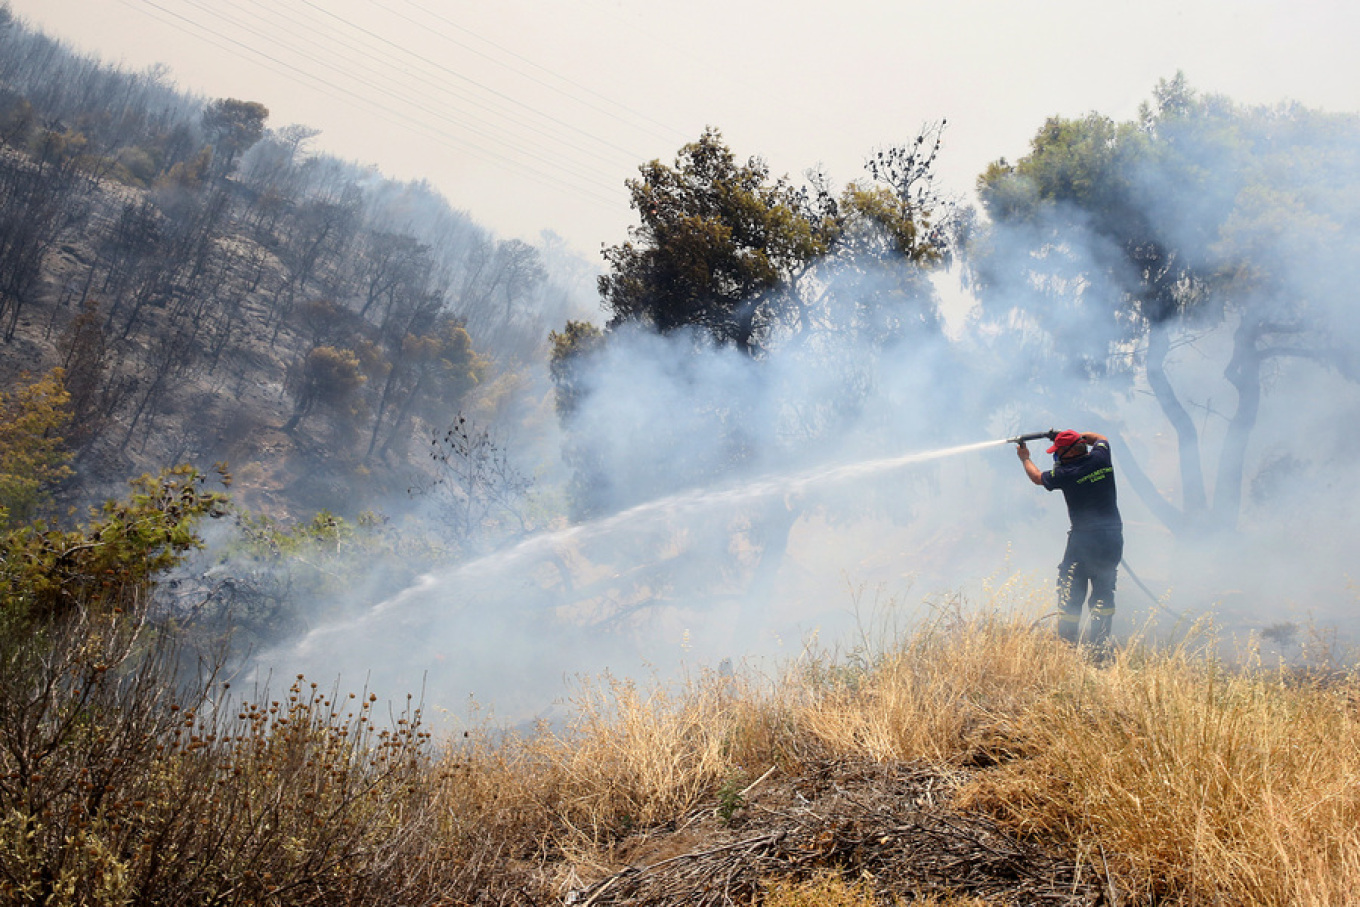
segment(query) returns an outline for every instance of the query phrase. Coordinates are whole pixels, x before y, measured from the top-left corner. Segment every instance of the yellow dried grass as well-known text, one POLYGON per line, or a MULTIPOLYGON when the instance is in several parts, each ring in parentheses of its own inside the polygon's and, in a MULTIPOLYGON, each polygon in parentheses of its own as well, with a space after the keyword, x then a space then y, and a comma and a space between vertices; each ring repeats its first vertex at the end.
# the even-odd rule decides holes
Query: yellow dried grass
POLYGON ((1037 836, 1073 853, 1137 899, 1164 903, 1345 904, 1360 882, 1360 684, 1353 675, 1330 675, 1324 683, 1299 682, 1290 674, 1215 661, 1212 645, 1161 649, 1133 645, 1105 668, 1093 666, 1034 620, 1043 596, 1020 597, 1019 606, 941 608, 933 620, 874 653, 848 658, 805 653, 778 678, 705 675, 653 691, 611 677, 580 687, 569 727, 486 748, 476 765, 464 758, 464 774, 491 773, 460 782, 462 815, 517 816, 499 827, 537 828, 544 848, 564 855, 587 874, 615 869, 609 850, 630 831, 675 822, 700 806, 713 807, 721 785, 758 776, 772 765, 790 774, 820 758, 925 761, 970 781, 958 791, 954 806, 989 810, 1024 835, 1037 836), (495 809, 477 807, 478 796, 495 802, 495 809))
POLYGON ((1356 678, 1333 678, 1324 686, 1294 683, 1282 673, 1224 666, 1183 649, 1158 652, 1133 650, 1104 671, 1079 670, 1012 720, 1014 731, 1027 741, 1027 756, 980 780, 963 801, 999 808, 1023 831, 1069 839, 1103 857, 1133 890, 1160 902, 1227 901, 1258 904, 1333 904, 1347 901, 1360 879, 1360 719, 1355 706, 1356 678))

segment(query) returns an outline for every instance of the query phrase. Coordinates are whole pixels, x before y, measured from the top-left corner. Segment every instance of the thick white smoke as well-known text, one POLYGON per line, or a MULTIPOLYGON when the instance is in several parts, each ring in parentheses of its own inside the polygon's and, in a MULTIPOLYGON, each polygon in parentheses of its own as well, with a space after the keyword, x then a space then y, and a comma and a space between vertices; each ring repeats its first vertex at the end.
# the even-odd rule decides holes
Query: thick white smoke
MULTIPOLYGON (((1351 305, 1360 220, 1335 216, 1360 185, 1356 148, 1344 147, 1296 186, 1282 169, 1274 190, 1293 199, 1263 207, 1277 223, 1250 222, 1251 198, 1234 198, 1208 157, 1199 187, 1167 184, 1153 168, 1135 174, 1146 211, 1192 255, 1207 258, 1226 230, 1252 231, 1252 260, 1270 279, 1268 306, 1308 329, 1263 362, 1261 406, 1246 449, 1241 509, 1234 528, 1172 531, 1163 516, 1184 504, 1178 440, 1147 383, 1147 336, 1110 302, 1138 278, 1111 265, 1121 253, 1079 222, 1049 249, 1050 281, 996 282, 1033 256, 1033 227, 989 234, 987 301, 944 331, 927 327, 892 345, 848 328, 803 342, 776 344, 760 359, 698 343, 689 335, 616 330, 587 375, 570 442, 589 453, 601 516, 425 578, 348 623, 321 628, 296 647, 270 653, 263 663, 278 671, 369 682, 386 694, 424 686, 428 701, 453 709, 469 695, 520 718, 546 707, 574 673, 660 671, 752 656, 791 655, 812 635, 823 645, 852 645, 871 608, 891 602, 909 620, 941 597, 962 594, 969 606, 982 606, 989 584, 1017 574, 1051 585, 1067 531, 1064 502, 1028 482, 1010 446, 974 447, 939 456, 910 457, 1052 427, 1101 432, 1112 437, 1129 567, 1120 577, 1116 635, 1172 633, 1178 622, 1213 614, 1233 644, 1253 631, 1313 623, 1347 644, 1360 632, 1351 568, 1357 537, 1354 444, 1360 439, 1356 309, 1351 305), (1226 197, 1244 213, 1224 225, 1220 216, 1226 197), (1316 186, 1330 184, 1343 199, 1316 199, 1316 186)), ((1166 372, 1199 434, 1199 452, 1211 496, 1238 396, 1225 374, 1250 291, 1245 280, 1230 304, 1169 325, 1166 372)), ((1279 655, 1298 654, 1287 634, 1272 633, 1279 655)))

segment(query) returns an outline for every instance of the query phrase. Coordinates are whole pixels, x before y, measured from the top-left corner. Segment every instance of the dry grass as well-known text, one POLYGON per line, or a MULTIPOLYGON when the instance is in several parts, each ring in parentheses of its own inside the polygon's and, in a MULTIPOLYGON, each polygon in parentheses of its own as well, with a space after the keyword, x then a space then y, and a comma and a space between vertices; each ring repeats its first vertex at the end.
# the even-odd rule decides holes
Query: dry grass
MULTIPOLYGON (((862 881, 846 881, 837 874, 827 873, 812 880, 799 883, 777 880, 770 883, 763 894, 761 904, 765 907, 877 907, 881 902, 874 894, 872 886, 862 881)), ((893 907, 986 907, 987 901, 970 897, 946 898, 927 897, 909 900, 897 898, 892 901, 893 907)))
POLYGON ((1028 631, 1028 623, 1013 612, 964 615, 955 604, 859 671, 847 674, 825 666, 792 680, 802 687, 797 725, 835 754, 863 755, 876 760, 924 760, 938 765, 1001 757, 985 751, 1005 745, 1011 723, 1078 666, 1072 652, 1055 644, 1045 635, 1028 631))
POLYGON ((683 813, 715 785, 726 767, 722 746, 726 724, 720 690, 704 685, 676 695, 664 690, 642 691, 634 683, 607 678, 601 684, 584 686, 574 701, 576 715, 565 735, 541 737, 535 744, 564 792, 562 817, 585 840, 596 842, 631 827, 651 825, 683 813))
MULTIPOLYGON (((1105 668, 1094 667, 1037 625, 1032 601, 1020 594, 996 609, 942 607, 933 620, 870 654, 847 658, 804 654, 779 677, 708 674, 654 689, 609 677, 579 687, 568 726, 514 737, 475 727, 439 746, 421 729, 415 709, 378 721, 371 699, 325 694, 301 679, 277 702, 184 704, 147 679, 119 687, 138 702, 103 705, 88 727, 72 726, 42 773, 7 760, 0 783, 7 810, 0 824, 0 890, 53 903, 380 903, 400 892, 403 903, 546 903, 602 884, 628 866, 674 866, 694 855, 726 860, 725 842, 760 841, 770 866, 781 866, 772 827, 756 825, 761 809, 795 823, 816 786, 851 797, 827 764, 909 765, 931 792, 923 809, 987 815, 1013 834, 1078 864, 1076 874, 1129 904, 1339 904, 1360 890, 1360 679, 1336 670, 1320 679, 1250 667, 1227 667, 1198 650, 1131 647, 1105 668)), ((757 904, 980 904, 964 885, 948 901, 935 891, 888 890, 835 856, 815 878, 806 875, 813 851, 800 855, 801 875, 765 879, 757 904)), ((897 791, 859 774, 857 829, 910 827, 890 809, 897 791)), ((853 853, 829 841, 814 845, 829 855, 853 853)), ((899 844, 876 836, 865 844, 889 852, 899 844)), ((818 815, 819 828, 837 828, 835 816, 818 815)))
POLYGON ((1103 672, 1078 672, 1027 711, 1019 728, 1030 754, 974 781, 969 800, 1002 811, 1018 827, 1034 834, 1070 840, 1110 865, 1130 890, 1148 901, 1277 904, 1336 904, 1350 901, 1360 878, 1360 685, 1354 675, 1332 675, 1325 683, 1299 682, 1286 673, 1231 669, 1180 650, 1165 652, 1131 651, 1103 672))
MULTIPOLYGON (((764 907, 876 907, 880 902, 875 896, 872 886, 863 880, 848 881, 835 873, 824 873, 812 879, 800 883, 774 879, 765 888, 761 902, 764 907)), ((986 901, 969 897, 947 898, 927 897, 919 899, 894 899, 892 907, 986 907, 986 901)))
MULTIPOLYGON (((1324 684, 1249 666, 1228 667, 1189 647, 1160 651, 1134 647, 1106 668, 1096 668, 1034 626, 1033 615, 1017 609, 965 616, 958 610, 944 613, 871 662, 804 661, 774 684, 708 677, 680 692, 643 694, 627 684, 584 700, 575 735, 559 740, 552 762, 562 789, 563 818, 580 809, 589 823, 568 823, 579 844, 604 845, 613 834, 675 821, 698 802, 714 803, 724 778, 751 778, 770 765, 792 773, 813 756, 927 762, 960 781, 959 806, 988 810, 1021 834, 1067 849, 1122 890, 1129 903, 1335 904, 1347 901, 1360 881, 1360 685, 1354 675, 1331 673, 1324 684)), ((609 863, 604 851, 596 851, 595 866, 609 863)))
POLYGON ((968 615, 951 609, 872 660, 804 659, 776 682, 706 676, 678 691, 642 691, 628 683, 608 682, 578 698, 578 719, 568 735, 524 741, 534 770, 551 779, 554 839, 581 872, 599 872, 611 866, 610 843, 637 831, 675 824, 703 802, 714 808, 728 778, 753 779, 771 766, 791 775, 816 757, 929 763, 959 783, 958 806, 989 811, 1021 834, 1071 852, 1135 903, 1335 904, 1345 902, 1360 884, 1360 687, 1354 675, 1331 674, 1323 684, 1258 668, 1226 666, 1187 647, 1161 651, 1132 647, 1106 668, 1096 668, 1033 624, 1033 608, 968 615))
MULTIPOLYGON (((875 907, 881 902, 875 897, 872 886, 863 881, 847 881, 834 873, 825 873, 805 882, 771 881, 766 887, 761 902, 764 907, 875 907)), ((986 901, 969 897, 947 898, 927 897, 913 900, 894 899, 892 907, 986 907, 986 901)))
POLYGON ((845 881, 838 874, 826 873, 812 880, 799 883, 773 879, 765 889, 763 901, 764 907, 873 907, 876 903, 871 889, 864 885, 845 881))

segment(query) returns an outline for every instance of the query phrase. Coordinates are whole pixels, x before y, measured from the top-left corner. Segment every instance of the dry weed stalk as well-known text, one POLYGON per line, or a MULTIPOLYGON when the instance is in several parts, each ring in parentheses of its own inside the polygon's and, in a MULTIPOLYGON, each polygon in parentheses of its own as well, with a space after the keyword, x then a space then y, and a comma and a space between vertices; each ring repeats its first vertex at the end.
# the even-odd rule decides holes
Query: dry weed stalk
POLYGON ((320 892, 343 892, 346 903, 384 904, 394 892, 418 893, 427 864, 435 862, 424 733, 417 708, 394 717, 389 727, 373 717, 374 695, 361 700, 327 697, 299 678, 282 700, 246 702, 190 697, 191 705, 180 705, 162 671, 164 663, 143 663, 121 692, 137 722, 131 725, 113 700, 86 712, 87 730, 58 741, 51 768, 44 773, 8 773, 17 796, 0 827, 0 889, 15 899, 45 904, 202 903, 308 903, 320 892))

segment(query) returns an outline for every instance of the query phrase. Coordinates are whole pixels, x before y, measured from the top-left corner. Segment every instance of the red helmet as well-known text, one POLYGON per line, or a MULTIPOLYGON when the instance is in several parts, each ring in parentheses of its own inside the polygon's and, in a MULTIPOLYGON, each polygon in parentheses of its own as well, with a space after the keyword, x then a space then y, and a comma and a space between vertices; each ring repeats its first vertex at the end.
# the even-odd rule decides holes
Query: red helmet
POLYGON ((1058 433, 1054 439, 1053 445, 1048 448, 1046 452, 1052 454, 1065 449, 1081 441, 1083 436, 1078 432, 1074 430, 1065 430, 1058 433))

